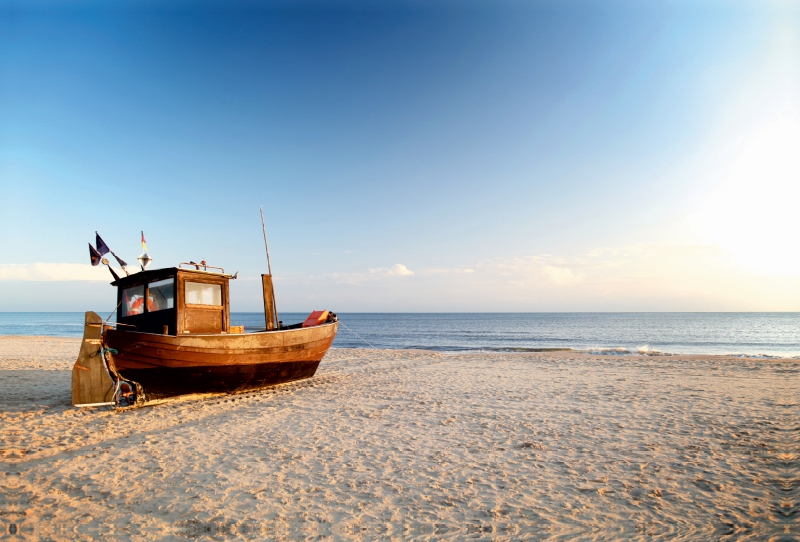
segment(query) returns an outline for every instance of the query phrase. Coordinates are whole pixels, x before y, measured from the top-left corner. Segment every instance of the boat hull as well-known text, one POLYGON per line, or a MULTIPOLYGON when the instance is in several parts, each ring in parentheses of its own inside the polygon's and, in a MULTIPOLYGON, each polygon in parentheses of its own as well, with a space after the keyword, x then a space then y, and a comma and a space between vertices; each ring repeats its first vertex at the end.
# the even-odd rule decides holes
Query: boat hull
POLYGON ((312 327, 245 334, 222 334, 171 336, 107 329, 104 334, 104 345, 117 351, 107 355, 110 365, 123 378, 141 384, 148 400, 190 393, 244 391, 311 377, 331 345, 338 329, 337 322, 312 327))

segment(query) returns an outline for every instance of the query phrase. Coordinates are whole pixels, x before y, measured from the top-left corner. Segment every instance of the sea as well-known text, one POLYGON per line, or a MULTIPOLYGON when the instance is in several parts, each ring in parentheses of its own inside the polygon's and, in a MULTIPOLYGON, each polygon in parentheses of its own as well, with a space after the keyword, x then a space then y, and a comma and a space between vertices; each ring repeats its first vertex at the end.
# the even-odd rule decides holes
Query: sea
MULTIPOLYGON (((446 352, 480 351, 501 352, 526 352, 563 350, 631 356, 679 354, 711 354, 771 358, 800 358, 800 313, 636 313, 338 313, 341 325, 333 346, 343 348, 425 349, 446 352)), ((38 335, 68 337, 82 337, 84 314, 79 312, 0 312, 0 335, 38 335)), ((231 313, 231 324, 245 326, 246 332, 264 328, 263 313, 231 313)), ((285 325, 304 321, 306 313, 281 313, 280 317, 285 325)))

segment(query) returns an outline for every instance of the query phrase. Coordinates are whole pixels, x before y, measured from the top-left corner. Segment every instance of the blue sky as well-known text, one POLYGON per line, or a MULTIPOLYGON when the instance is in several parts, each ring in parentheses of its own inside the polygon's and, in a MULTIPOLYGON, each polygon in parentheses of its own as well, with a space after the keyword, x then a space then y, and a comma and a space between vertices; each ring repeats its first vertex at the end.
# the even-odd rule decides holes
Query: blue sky
POLYGON ((155 268, 203 258, 243 275, 233 288, 233 310, 260 310, 258 274, 266 268, 258 207, 264 205, 279 307, 299 311, 321 308, 349 311, 800 310, 800 271, 792 206, 800 170, 791 150, 800 139, 800 10, 797 3, 572 2, 437 4, 406 3, 190 4, 100 6, 0 3, 0 225, 4 249, 0 264, 0 310, 100 310, 115 299, 105 271, 88 267, 87 245, 97 229, 112 248, 131 263, 140 252, 139 231, 144 229, 155 268))

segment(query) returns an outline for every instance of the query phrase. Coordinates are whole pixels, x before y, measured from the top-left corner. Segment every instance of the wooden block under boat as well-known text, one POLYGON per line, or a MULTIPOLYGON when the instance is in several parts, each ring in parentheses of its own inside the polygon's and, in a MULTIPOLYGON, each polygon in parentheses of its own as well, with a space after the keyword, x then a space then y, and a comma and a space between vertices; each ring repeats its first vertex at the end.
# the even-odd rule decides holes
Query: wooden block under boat
POLYGON ((90 311, 85 313, 85 321, 84 334, 78 358, 72 370, 72 406, 96 406, 113 404, 114 383, 100 353, 102 346, 102 332, 103 320, 95 313, 90 311))

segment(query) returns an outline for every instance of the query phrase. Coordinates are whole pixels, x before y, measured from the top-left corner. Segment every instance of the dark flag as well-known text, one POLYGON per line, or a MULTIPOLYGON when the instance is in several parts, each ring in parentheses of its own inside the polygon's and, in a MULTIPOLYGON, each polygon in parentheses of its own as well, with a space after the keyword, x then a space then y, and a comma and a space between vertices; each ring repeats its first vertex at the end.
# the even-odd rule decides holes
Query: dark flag
POLYGON ((120 258, 114 253, 112 251, 112 254, 118 262, 123 269, 127 266, 127 263, 120 258))
POLYGON ((100 263, 102 256, 90 243, 89 244, 91 263, 92 266, 96 266, 100 263))
POLYGON ((108 246, 96 232, 96 242, 97 250, 100 255, 104 255, 110 252, 118 262, 123 269, 127 266, 127 263, 116 255, 108 246))
POLYGON ((96 231, 96 243, 97 251, 101 256, 106 254, 111 251, 109 248, 96 231))

